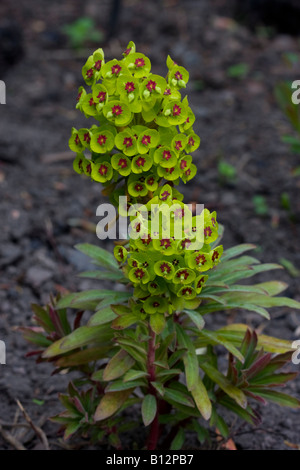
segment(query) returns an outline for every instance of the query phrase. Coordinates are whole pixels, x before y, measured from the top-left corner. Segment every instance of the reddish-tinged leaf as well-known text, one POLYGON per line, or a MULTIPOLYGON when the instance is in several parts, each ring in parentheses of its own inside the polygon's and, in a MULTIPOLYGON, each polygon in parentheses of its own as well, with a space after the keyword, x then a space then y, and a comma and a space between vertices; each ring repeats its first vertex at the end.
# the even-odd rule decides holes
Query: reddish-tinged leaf
POLYGON ((257 373, 263 370, 269 363, 271 359, 271 353, 267 353, 254 362, 250 368, 242 370, 244 373, 248 381, 252 379, 251 378, 255 377, 257 373))
POLYGON ((125 403, 127 399, 130 395, 133 389, 128 389, 130 390, 125 390, 117 392, 109 392, 104 395, 99 404, 96 410, 94 417, 95 421, 100 421, 110 417, 117 411, 119 410, 121 406, 125 403))
POLYGON ((300 400, 299 400, 284 393, 273 390, 262 388, 264 387, 250 387, 249 390, 250 391, 254 393, 259 395, 269 401, 275 402, 276 403, 282 406, 285 406, 297 409, 300 408, 300 400))

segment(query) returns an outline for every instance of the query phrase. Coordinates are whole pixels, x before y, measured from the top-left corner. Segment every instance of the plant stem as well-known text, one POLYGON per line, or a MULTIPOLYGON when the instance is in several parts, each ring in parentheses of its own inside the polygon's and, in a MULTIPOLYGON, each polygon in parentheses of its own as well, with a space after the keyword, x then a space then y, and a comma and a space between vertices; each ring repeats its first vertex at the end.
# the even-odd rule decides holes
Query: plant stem
MULTIPOLYGON (((151 382, 155 381, 155 350, 156 334, 154 333, 149 324, 149 334, 150 336, 148 344, 148 349, 147 368, 149 376, 148 379, 149 389, 149 393, 153 395, 157 398, 155 389, 152 385, 151 382)), ((156 448, 159 435, 159 419, 158 402, 157 405, 157 411, 154 419, 151 425, 147 443, 147 450, 155 450, 156 448)))

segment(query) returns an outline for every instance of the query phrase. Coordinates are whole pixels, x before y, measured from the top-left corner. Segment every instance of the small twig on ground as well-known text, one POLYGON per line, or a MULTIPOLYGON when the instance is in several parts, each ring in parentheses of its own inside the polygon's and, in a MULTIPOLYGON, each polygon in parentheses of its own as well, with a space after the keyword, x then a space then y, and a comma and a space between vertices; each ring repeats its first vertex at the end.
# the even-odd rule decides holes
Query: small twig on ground
POLYGON ((0 435, 2 436, 4 440, 10 444, 17 450, 26 450, 26 449, 10 432, 3 429, 2 425, 0 423, 0 435))
POLYGON ((45 448, 45 450, 50 450, 48 440, 45 433, 44 432, 41 428, 35 425, 21 403, 17 398, 16 400, 17 404, 22 412, 27 422, 31 427, 43 444, 45 448))

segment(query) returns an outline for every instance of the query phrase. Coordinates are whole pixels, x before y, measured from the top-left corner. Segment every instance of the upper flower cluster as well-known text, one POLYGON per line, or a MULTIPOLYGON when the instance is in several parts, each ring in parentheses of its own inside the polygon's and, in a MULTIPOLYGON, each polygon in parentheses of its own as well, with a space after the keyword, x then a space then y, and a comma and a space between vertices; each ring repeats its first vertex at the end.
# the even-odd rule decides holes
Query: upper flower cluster
POLYGON ((73 129, 69 142, 70 147, 77 155, 74 162, 75 171, 89 175, 94 180, 105 184, 118 182, 125 179, 126 184, 121 185, 122 189, 117 194, 129 194, 133 200, 144 196, 150 191, 155 190, 162 179, 178 183, 180 178, 186 183, 196 175, 196 167, 192 162, 191 153, 199 147, 200 139, 194 132, 192 127, 196 117, 189 106, 187 97, 181 100, 180 89, 185 88, 189 78, 188 70, 176 64, 169 56, 167 60, 168 73, 166 78, 151 73, 151 62, 144 54, 136 52, 134 43, 130 41, 121 61, 116 59, 105 62, 103 50, 98 48, 88 59, 82 70, 84 81, 92 88, 90 93, 80 86, 76 107, 82 111, 86 117, 94 117, 99 123, 88 128, 73 129))
POLYGON ((103 50, 99 49, 90 56, 82 70, 85 81, 92 88, 90 93, 80 86, 76 107, 88 117, 93 116, 99 123, 88 128, 73 129, 69 143, 70 147, 77 155, 74 162, 74 169, 79 173, 84 173, 105 186, 104 194, 109 195, 111 202, 118 206, 120 196, 125 196, 125 207, 119 206, 119 215, 130 215, 130 237, 127 243, 115 247, 114 254, 127 278, 134 288, 133 299, 133 310, 143 317, 151 315, 151 327, 158 329, 154 324, 157 320, 162 328, 164 316, 185 308, 194 309, 200 304, 199 294, 208 278, 208 273, 220 260, 223 250, 222 246, 214 246, 218 236, 218 226, 215 212, 211 213, 205 208, 201 215, 193 217, 189 208, 183 202, 183 195, 173 187, 181 179, 185 183, 195 176, 196 170, 190 154, 200 146, 200 139, 193 130, 195 118, 186 97, 182 100, 180 90, 186 87, 190 74, 184 68, 178 65, 168 56, 167 63, 168 72, 166 78, 151 73, 151 62, 144 54, 136 52, 134 43, 130 42, 121 60, 113 59, 105 63, 103 50))

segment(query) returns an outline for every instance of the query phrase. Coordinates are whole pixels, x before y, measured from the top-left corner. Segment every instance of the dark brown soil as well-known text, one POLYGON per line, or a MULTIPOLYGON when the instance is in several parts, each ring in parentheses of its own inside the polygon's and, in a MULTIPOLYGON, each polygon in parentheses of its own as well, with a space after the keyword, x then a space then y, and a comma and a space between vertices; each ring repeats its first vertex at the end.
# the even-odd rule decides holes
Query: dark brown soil
MULTIPOLYGON (((256 243, 258 258, 266 262, 277 262, 284 257, 300 268, 299 240, 300 236, 300 180, 292 175, 293 168, 300 165, 300 159, 281 142, 281 136, 291 133, 290 126, 278 107, 273 94, 274 84, 283 79, 300 79, 300 67, 288 68, 283 58, 283 53, 299 53, 299 38, 280 34, 268 35, 268 30, 262 28, 252 31, 228 18, 232 11, 222 0, 155 0, 147 2, 124 0, 114 34, 108 42, 89 46, 87 51, 77 52, 71 49, 60 28, 82 16, 92 16, 105 37, 113 27, 109 18, 111 1, 107 0, 68 1, 24 0, 17 2, 5 0, 0 5, 0 28, 10 28, 10 62, 0 40, 0 79, 6 80, 8 104, 0 106, 0 221, 0 339, 7 343, 7 365, 0 365, 0 423, 23 422, 23 417, 16 418, 16 398, 22 402, 32 419, 43 427, 53 449, 59 448, 56 427, 43 419, 58 412, 57 393, 65 390, 66 376, 50 377, 51 367, 44 364, 36 366, 34 360, 24 357, 30 348, 13 328, 31 323, 31 302, 47 302, 50 293, 62 286, 71 290, 81 290, 96 285, 76 277, 77 272, 89 269, 89 261, 72 248, 78 242, 98 243, 94 230, 88 225, 97 222, 95 212, 102 199, 99 185, 80 178, 72 169, 72 160, 67 153, 71 126, 84 126, 85 118, 73 108, 78 86, 83 84, 81 69, 86 57, 93 48, 104 46, 107 57, 119 56, 130 40, 134 40, 139 50, 149 55, 155 72, 164 73, 167 53, 190 71, 189 98, 197 118, 195 127, 202 140, 201 149, 195 156, 199 175, 183 189, 187 200, 203 203, 210 209, 217 209, 219 221, 225 226, 224 247, 243 242, 256 243), (223 181, 218 172, 218 162, 223 159, 237 169, 237 176, 234 182, 223 181), (249 70, 245 78, 229 78, 228 67, 241 63, 248 64, 249 70), (257 195, 263 195, 269 207, 263 218, 255 212, 252 198, 257 195), (290 212, 281 207, 281 193, 288 193, 291 203, 290 212), (35 399, 44 401, 38 406, 35 399)), ((232 420, 236 444, 243 449, 288 449, 285 440, 299 445, 300 423, 298 411, 268 405, 263 410, 263 425, 255 431, 232 420)), ((272 321, 268 324, 253 314, 236 316, 252 326, 260 326, 268 334, 294 340, 300 337, 299 313, 283 308, 272 311, 272 321)), ((287 295, 300 301, 299 280, 283 270, 275 272, 276 278, 288 282, 287 295)), ((21 429, 5 427, 29 448, 43 448, 34 433, 24 440, 21 429)), ((209 319, 210 326, 226 324, 229 319, 223 314, 209 319)), ((125 447, 132 449, 138 433, 124 437, 125 447)), ((287 388, 299 398, 300 384, 298 379, 287 388)), ((0 449, 9 449, 13 447, 0 435, 0 449)), ((101 242, 101 246, 111 248, 111 242, 101 242)))

